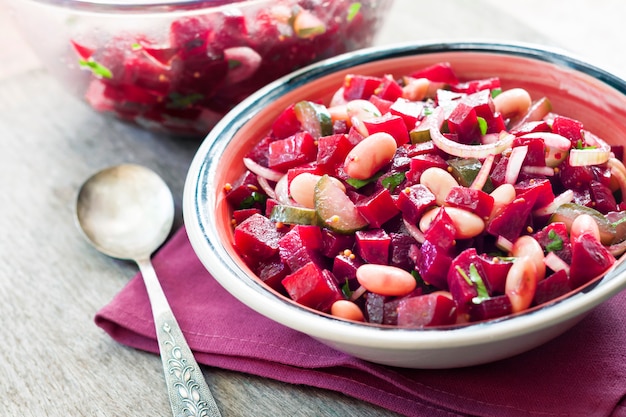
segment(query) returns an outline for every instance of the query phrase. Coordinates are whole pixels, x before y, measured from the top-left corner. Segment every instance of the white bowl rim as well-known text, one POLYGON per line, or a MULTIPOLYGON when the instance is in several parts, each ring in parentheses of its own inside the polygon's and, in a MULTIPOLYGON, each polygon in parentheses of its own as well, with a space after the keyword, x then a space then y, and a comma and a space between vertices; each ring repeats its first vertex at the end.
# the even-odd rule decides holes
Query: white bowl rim
POLYGON ((369 62, 412 55, 455 51, 496 53, 529 58, 556 64, 585 73, 626 95, 626 81, 596 66, 587 63, 566 52, 526 43, 501 43, 477 41, 459 42, 441 42, 416 42, 368 48, 348 53, 314 64, 283 77, 261 89, 234 108, 211 131, 200 146, 189 168, 183 195, 183 214, 190 243, 203 265, 224 288, 249 307, 279 323, 323 340, 386 349, 407 350, 436 349, 477 345, 536 332, 581 316, 626 288, 626 262, 621 262, 596 283, 569 297, 547 305, 540 309, 511 317, 478 323, 463 327, 424 329, 410 329, 394 327, 366 325, 334 318, 321 314, 315 314, 291 301, 277 297, 265 288, 263 284, 245 274, 220 244, 217 232, 211 225, 215 203, 214 192, 208 192, 201 181, 215 173, 221 153, 229 143, 227 136, 231 136, 257 112, 284 92, 298 87, 309 81, 342 69, 369 62))

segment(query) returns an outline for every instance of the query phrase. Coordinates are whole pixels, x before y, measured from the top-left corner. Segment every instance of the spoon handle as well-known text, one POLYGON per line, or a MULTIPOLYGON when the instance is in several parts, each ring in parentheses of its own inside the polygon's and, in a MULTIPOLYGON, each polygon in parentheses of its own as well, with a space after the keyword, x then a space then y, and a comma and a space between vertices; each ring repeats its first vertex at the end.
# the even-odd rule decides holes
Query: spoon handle
POLYGON ((171 406, 174 417, 185 416, 220 417, 222 416, 199 367, 171 310, 150 260, 150 259, 136 261, 141 272, 149 297, 154 319, 159 347, 171 406))

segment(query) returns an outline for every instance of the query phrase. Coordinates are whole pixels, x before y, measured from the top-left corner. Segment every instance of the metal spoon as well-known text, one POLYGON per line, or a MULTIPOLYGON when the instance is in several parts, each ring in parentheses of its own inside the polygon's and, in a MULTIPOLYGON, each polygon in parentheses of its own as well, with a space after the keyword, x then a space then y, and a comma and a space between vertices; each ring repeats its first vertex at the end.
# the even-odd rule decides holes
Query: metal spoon
POLYGON ((166 184, 155 172, 139 165, 125 164, 106 169, 95 174, 87 180, 79 190, 76 207, 77 221, 85 236, 96 249, 112 257, 135 261, 139 267, 150 299, 173 417, 186 416, 217 417, 221 415, 209 388, 169 306, 150 260, 152 253, 165 241, 172 227, 174 215, 174 205, 172 195, 166 184))

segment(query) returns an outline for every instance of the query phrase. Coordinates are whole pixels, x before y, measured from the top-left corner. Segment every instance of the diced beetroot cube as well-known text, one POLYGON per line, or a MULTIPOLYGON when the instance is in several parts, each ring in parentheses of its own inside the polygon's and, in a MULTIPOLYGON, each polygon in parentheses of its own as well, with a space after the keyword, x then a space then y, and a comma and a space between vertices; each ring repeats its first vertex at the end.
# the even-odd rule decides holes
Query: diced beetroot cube
POLYGON ((280 171, 285 172, 289 169, 316 160, 317 156, 317 148, 313 136, 307 132, 298 132, 290 137, 272 142, 269 146, 268 155, 268 164, 270 168, 280 171))
POLYGON ((380 114, 384 114, 388 112, 389 112, 390 109, 394 102, 389 100, 383 99, 376 95, 372 95, 369 99, 370 102, 375 105, 378 110, 379 110, 380 114))
POLYGON ((389 112, 394 115, 399 116, 404 120, 407 131, 409 131, 415 128, 417 122, 423 117, 424 103, 420 101, 412 101, 402 98, 398 98, 388 109, 389 112))
POLYGON ((583 125, 580 121, 563 116, 557 114, 552 121, 552 131, 556 133, 569 139, 575 147, 578 142, 583 140, 582 129, 583 129, 583 125))
POLYGON ((540 138, 517 138, 512 142, 512 147, 527 146, 528 150, 526 156, 524 160, 523 165, 534 166, 544 166, 546 165, 545 161, 546 149, 544 141, 540 138))
POLYGON ((358 202, 356 206, 359 212, 369 223, 370 227, 378 228, 399 213, 399 209, 396 207, 395 202, 390 192, 387 188, 383 188, 370 196, 358 202))
POLYGON ((273 209, 275 206, 280 204, 277 200, 270 198, 269 197, 266 201, 265 215, 266 217, 270 217, 271 214, 273 209))
POLYGON ((278 240, 279 252, 281 260, 288 265, 291 271, 295 271, 311 261, 322 267, 325 261, 319 251, 322 239, 319 227, 307 225, 296 225, 278 240))
POLYGON ((434 167, 447 170, 448 166, 447 162, 438 154, 424 153, 424 154, 413 156, 410 161, 409 169, 406 173, 406 177, 410 184, 414 184, 418 183, 422 174, 426 169, 434 167))
POLYGON ((353 146, 357 144, 363 140, 365 138, 364 137, 353 125, 348 132, 347 136, 349 141, 353 146))
POLYGON ((490 92, 490 90, 499 89, 501 85, 499 77, 491 77, 491 78, 472 80, 465 82, 455 84, 451 86, 451 90, 455 92, 460 92, 468 94, 472 94, 481 91, 485 90, 490 92))
POLYGON ((546 179, 527 179, 518 182, 514 186, 517 197, 522 197, 536 200, 533 209, 546 206, 551 203, 555 198, 550 180, 546 179))
POLYGON ((357 289, 359 285, 356 279, 356 269, 364 263, 363 260, 356 256, 347 256, 343 254, 338 254, 333 261, 332 272, 339 283, 349 282, 351 291, 357 289))
POLYGON ((397 100, 398 98, 402 97, 403 93, 402 87, 398 83, 391 75, 385 75, 382 80, 381 84, 376 89, 373 94, 377 96, 386 100, 393 101, 397 100))
POLYGON ((436 215, 428 228, 424 233, 424 238, 428 241, 436 245, 440 248, 451 253, 455 243, 456 228, 452 220, 445 209, 440 209, 436 215))
POLYGON ((210 22, 206 19, 198 17, 187 17, 174 20, 170 27, 170 35, 169 40, 171 45, 180 51, 181 56, 185 57, 197 55, 206 55, 207 49, 207 45, 211 27, 210 22))
POLYGON ((447 283, 453 298, 456 302, 460 313, 468 313, 474 298, 478 295, 477 287, 475 283, 468 279, 471 275, 470 269, 473 264, 481 278, 485 276, 482 266, 475 248, 468 248, 463 251, 453 259, 447 272, 447 283))
POLYGON ((594 278, 604 273, 612 266, 615 261, 614 256, 595 238, 591 232, 584 232, 577 236, 572 241, 572 261, 570 267, 570 283, 572 288, 578 288, 594 278))
POLYGON ((394 137, 398 146, 402 145, 409 142, 409 135, 402 117, 389 113, 387 113, 379 117, 368 118, 368 119, 362 121, 363 125, 367 128, 369 135, 380 132, 384 132, 389 134, 394 137))
POLYGON ((367 100, 379 87, 384 80, 380 77, 370 76, 355 74, 349 74, 344 78, 343 87, 343 96, 348 101, 358 99, 363 99, 367 100))
POLYGON ((271 257, 278 253, 279 245, 278 243, 282 235, 276 228, 275 224, 266 217, 260 214, 254 214, 245 220, 234 229, 234 244, 238 252, 245 254, 249 258, 255 260, 259 260, 271 257))
POLYGON ((366 296, 365 307, 365 311, 368 323, 378 324, 383 324, 385 299, 386 297, 379 294, 371 293, 367 293, 366 296))
POLYGON ((272 258, 260 260, 255 270, 255 272, 261 281, 273 289, 280 292, 284 293, 284 288, 281 282, 284 277, 290 272, 286 264, 281 261, 280 257, 275 255, 272 258))
POLYGON ((494 187, 497 187, 505 183, 505 177, 508 163, 509 159, 507 156, 501 156, 496 162, 493 167, 490 176, 490 178, 494 187))
POLYGON ((513 264, 513 261, 496 257, 492 257, 486 254, 480 254, 477 258, 485 275, 481 277, 486 286, 490 296, 494 296, 504 294, 505 288, 506 278, 509 270, 513 264))
POLYGON ((407 152, 407 156, 414 157, 419 155, 432 154, 439 154, 441 151, 436 148, 431 140, 427 142, 411 144, 408 144, 404 146, 407 152))
POLYGON ((436 244, 426 239, 423 244, 415 262, 415 267, 424 281, 428 284, 443 290, 448 289, 447 276, 448 268, 452 261, 452 257, 447 250, 443 249, 436 244))
POLYGON ((257 143, 246 155, 246 157, 251 159, 262 166, 268 167, 268 160, 267 156, 270 143, 276 140, 270 136, 266 136, 257 143))
POLYGON ((523 123, 515 128, 511 129, 510 134, 511 133, 517 136, 522 136, 529 133, 542 132, 550 132, 551 129, 548 123, 544 120, 540 120, 538 121, 532 121, 523 123))
POLYGON ((343 299, 343 295, 330 271, 321 269, 312 262, 311 262, 287 276, 282 280, 282 284, 291 298, 298 303, 311 308, 324 312, 328 311, 334 302, 338 300, 343 299))
POLYGON ((327 257, 332 258, 346 250, 353 250, 355 239, 353 234, 341 234, 325 228, 321 230, 322 238, 322 245, 321 250, 323 255, 327 257))
POLYGON ((425 211, 425 210, 435 205, 436 201, 435 195, 425 186, 421 184, 415 184, 402 190, 399 194, 396 203, 397 208, 401 211, 404 218, 409 222, 415 225, 425 211))
POLYGON ((287 170, 287 182, 289 187, 293 179, 297 176, 303 173, 308 173, 316 175, 320 175, 322 174, 317 164, 312 162, 313 163, 304 164, 287 170))
POLYGON ((355 233, 356 243, 356 251, 361 258, 368 263, 381 264, 388 264, 390 244, 391 244, 391 239, 384 229, 376 229, 360 230, 355 233))
POLYGON ((257 208, 251 208, 247 209, 243 209, 235 210, 233 212, 233 218, 235 222, 235 224, 239 224, 245 220, 249 217, 254 214, 261 214, 261 210, 257 208))
POLYGON ((521 234, 525 227, 529 226, 529 217, 536 200, 531 193, 526 193, 524 196, 516 198, 513 202, 506 206, 493 218, 487 223, 486 231, 493 236, 502 236, 512 242, 516 240, 521 234))
POLYGON ((410 74, 410 77, 415 78, 425 78, 431 81, 445 83, 451 85, 458 84, 458 79, 451 66, 449 62, 442 62, 424 68, 416 71, 410 74))
POLYGON ((328 136, 320 137, 318 140, 317 164, 321 172, 330 174, 340 165, 344 162, 347 155, 354 146, 349 140, 345 134, 336 134, 328 136))
POLYGON ((456 306, 454 301, 448 296, 438 292, 432 293, 404 299, 398 303, 397 312, 397 325, 400 327, 406 327, 419 328, 453 324, 456 320, 456 306))
POLYGON ((589 183, 596 178, 592 169, 590 166, 572 166, 569 164, 567 158, 559 165, 558 176, 559 180, 565 188, 580 190, 586 188, 589 183))
POLYGON ((533 236, 543 248, 545 252, 553 252, 569 265, 572 259, 571 244, 567 227, 565 223, 561 222, 552 222, 544 227, 544 228, 536 232, 533 236))
POLYGON ((452 111, 448 119, 448 128, 451 134, 456 135, 458 142, 465 144, 477 143, 480 142, 481 133, 475 109, 463 101, 460 101, 452 111))
POLYGON ((252 197, 254 193, 258 191, 259 187, 257 176, 249 171, 247 171, 239 177, 235 182, 229 186, 225 187, 225 194, 229 205, 235 209, 248 208, 244 202, 252 197))
POLYGON ((589 187, 592 199, 594 203, 594 208, 604 214, 607 214, 608 212, 617 211, 617 203, 615 198, 609 187, 605 185, 598 181, 594 180, 590 182, 589 187))
POLYGON ((415 265, 409 254, 411 247, 416 244, 416 240, 409 235, 404 233, 394 233, 390 233, 391 241, 390 257, 389 260, 390 265, 398 267, 406 270, 410 270, 414 269, 415 265))
POLYGON ((276 119, 272 125, 271 129, 272 137, 278 139, 282 139, 290 137, 296 133, 301 130, 301 123, 297 117, 294 109, 296 104, 292 104, 283 111, 276 119))
POLYGON ((548 276, 545 279, 538 281, 533 302, 536 305, 540 305, 568 293, 572 290, 567 272, 563 269, 548 276))
POLYGON ((469 315, 471 322, 486 320, 505 316, 512 313, 512 305, 508 295, 500 295, 484 299, 479 304, 470 304, 469 315))
POLYGON ((169 92, 172 86, 171 84, 172 76, 170 68, 160 65, 143 54, 141 50, 137 50, 127 56, 124 62, 124 82, 136 86, 136 87, 145 89, 161 96, 166 96, 169 92))
POLYGON ((467 95, 463 97, 460 101, 471 107, 475 110, 476 116, 484 118, 485 120, 489 120, 494 117, 495 107, 494 103, 489 90, 481 90, 467 95))
POLYGON ((481 190, 469 188, 461 186, 456 186, 451 189, 445 200, 445 205, 449 206, 462 208, 472 212, 482 218, 488 217, 493 209, 494 201, 493 197, 487 193, 481 190))

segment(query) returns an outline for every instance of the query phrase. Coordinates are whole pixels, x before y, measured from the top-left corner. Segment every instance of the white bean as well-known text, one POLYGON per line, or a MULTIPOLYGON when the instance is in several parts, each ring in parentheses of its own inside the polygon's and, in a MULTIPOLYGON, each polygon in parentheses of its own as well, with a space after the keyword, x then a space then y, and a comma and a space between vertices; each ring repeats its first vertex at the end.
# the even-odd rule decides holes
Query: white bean
POLYGON ((508 118, 516 116, 521 116, 527 113, 530 108, 532 101, 530 94, 525 89, 519 88, 514 88, 502 92, 493 99, 495 111, 501 113, 503 117, 508 118))
POLYGON ((330 312, 333 316, 348 320, 359 321, 365 321, 363 313, 359 307, 354 302, 347 300, 338 300, 332 304, 330 312))
POLYGON ((455 178, 447 171, 441 168, 436 167, 432 167, 425 170, 420 177, 420 184, 425 186, 435 195, 437 204, 442 206, 451 189, 459 185, 455 178))
POLYGON ((364 264, 359 267, 356 272, 357 279, 361 286, 374 293, 387 296, 402 296, 411 293, 416 287, 416 280, 410 273, 400 268, 388 265, 372 264, 364 264))
POLYGON ((310 208, 314 208, 314 192, 315 186, 321 177, 321 176, 306 172, 298 175, 291 180, 289 187, 289 193, 295 202, 304 207, 310 208))
POLYGON ((545 278, 546 268, 544 261, 545 256, 544 255, 543 249, 536 239, 527 235, 522 235, 514 243, 511 252, 511 256, 518 257, 528 257, 535 265, 538 282, 545 278))
POLYGON ((502 209, 513 201, 516 197, 516 192, 514 186, 511 184, 506 183, 501 185, 495 189, 490 193, 494 200, 494 204, 491 213, 489 217, 490 219, 496 216, 500 211, 502 209))
POLYGON ((574 218, 571 225, 570 230, 570 237, 572 240, 584 233, 591 233, 597 241, 601 242, 601 236, 598 224, 593 218, 593 217, 588 214, 583 213, 574 218))
POLYGON ((357 144, 348 154, 344 163, 344 170, 350 177, 363 180, 371 177, 392 160, 397 149, 397 144, 395 139, 390 134, 383 132, 377 132, 367 137, 357 144))
POLYGON ((515 260, 507 275, 505 285, 505 293, 508 297, 512 305, 512 312, 515 313, 526 310, 531 304, 536 290, 537 282, 537 274, 535 264, 529 257, 525 256, 515 260))
MULTIPOLYGON (((455 239, 467 239, 477 236, 483 232, 485 227, 485 222, 477 215, 461 208, 453 207, 445 207, 445 211, 450 218, 455 228, 455 239)), ((419 227, 422 232, 426 232, 435 218, 443 208, 438 206, 437 208, 427 211, 422 217, 419 222, 419 227)))

